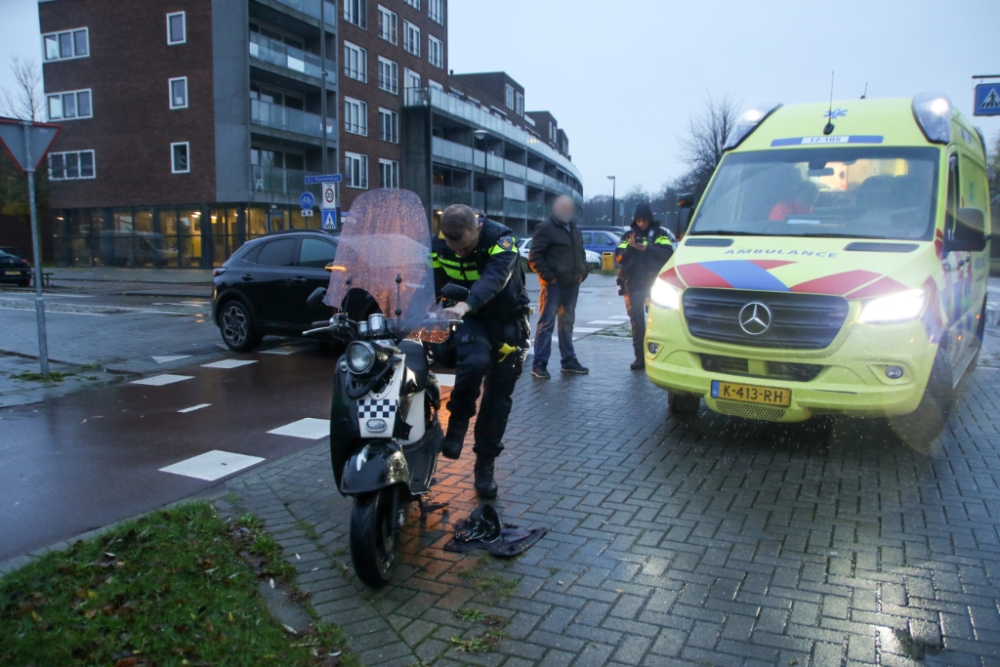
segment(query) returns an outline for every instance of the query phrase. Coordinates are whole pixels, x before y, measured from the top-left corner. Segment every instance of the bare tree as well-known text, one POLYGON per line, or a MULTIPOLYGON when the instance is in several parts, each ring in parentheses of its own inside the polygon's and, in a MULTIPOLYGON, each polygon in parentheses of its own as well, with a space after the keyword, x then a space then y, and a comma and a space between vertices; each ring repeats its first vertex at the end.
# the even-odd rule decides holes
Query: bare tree
POLYGON ((15 80, 15 90, 2 89, 0 97, 0 115, 26 120, 39 121, 43 120, 44 108, 44 96, 41 71, 35 59, 22 58, 14 54, 10 60, 9 66, 15 80))
POLYGON ((680 144, 683 157, 690 165, 690 171, 678 180, 685 185, 692 186, 698 196, 703 192, 712 174, 722 158, 724 144, 734 129, 738 116, 740 102, 726 93, 719 99, 708 96, 699 112, 691 116, 688 136, 681 139, 680 144))

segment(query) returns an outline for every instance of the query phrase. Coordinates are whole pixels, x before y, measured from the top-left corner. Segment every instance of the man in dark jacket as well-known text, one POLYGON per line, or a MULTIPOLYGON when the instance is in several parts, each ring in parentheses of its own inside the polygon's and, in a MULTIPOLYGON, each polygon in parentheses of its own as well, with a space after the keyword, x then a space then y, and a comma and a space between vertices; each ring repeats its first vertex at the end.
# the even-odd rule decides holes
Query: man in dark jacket
POLYGON ((629 367, 633 370, 640 370, 644 367, 645 301, 660 270, 673 254, 674 238, 669 231, 662 228, 659 222, 654 220, 650 206, 640 203, 636 208, 630 230, 624 233, 616 250, 616 259, 619 265, 618 283, 625 298, 626 306, 631 323, 635 360, 629 367))
POLYGON ((450 418, 441 454, 454 460, 460 456, 470 419, 476 414, 476 403, 483 385, 483 396, 474 432, 475 476, 474 485, 479 497, 490 499, 497 496, 497 486, 494 480, 494 461, 503 449, 503 439, 512 405, 512 393, 521 374, 530 336, 528 320, 529 302, 518 252, 510 229, 490 220, 478 221, 474 212, 466 205, 452 205, 441 216, 442 237, 433 242, 432 257, 437 292, 450 282, 470 290, 467 300, 445 310, 452 319, 463 319, 450 341, 454 351, 457 368, 456 380, 448 406, 450 418))
POLYGON ((576 357, 572 340, 579 286, 586 277, 588 271, 582 233, 572 218, 577 208, 572 199, 564 194, 555 200, 550 217, 535 229, 529 255, 529 264, 539 277, 541 288, 539 303, 540 315, 536 330, 532 376, 548 380, 551 376, 547 370, 551 349, 552 330, 557 327, 562 371, 584 375, 590 371, 581 365, 576 357))

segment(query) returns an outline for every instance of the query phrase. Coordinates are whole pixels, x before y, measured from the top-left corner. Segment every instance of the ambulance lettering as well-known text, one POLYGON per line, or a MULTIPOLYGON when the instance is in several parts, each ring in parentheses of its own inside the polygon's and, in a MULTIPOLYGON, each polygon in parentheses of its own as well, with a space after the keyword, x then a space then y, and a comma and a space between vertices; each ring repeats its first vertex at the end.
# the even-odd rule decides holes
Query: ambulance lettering
POLYGON ((725 255, 766 254, 791 255, 832 259, 838 257, 836 252, 799 250, 769 249, 731 249, 724 252, 725 255))

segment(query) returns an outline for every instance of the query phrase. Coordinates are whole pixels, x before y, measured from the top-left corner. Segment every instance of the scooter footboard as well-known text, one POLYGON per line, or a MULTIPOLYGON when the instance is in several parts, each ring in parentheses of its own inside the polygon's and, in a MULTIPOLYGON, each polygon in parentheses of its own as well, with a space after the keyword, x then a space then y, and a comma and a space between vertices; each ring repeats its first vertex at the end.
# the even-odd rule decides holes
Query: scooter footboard
POLYGON ((340 492, 345 495, 355 495, 372 492, 396 484, 402 484, 409 488, 411 477, 409 466, 401 450, 392 449, 387 445, 371 443, 364 446, 361 451, 350 457, 344 465, 340 487, 340 492))

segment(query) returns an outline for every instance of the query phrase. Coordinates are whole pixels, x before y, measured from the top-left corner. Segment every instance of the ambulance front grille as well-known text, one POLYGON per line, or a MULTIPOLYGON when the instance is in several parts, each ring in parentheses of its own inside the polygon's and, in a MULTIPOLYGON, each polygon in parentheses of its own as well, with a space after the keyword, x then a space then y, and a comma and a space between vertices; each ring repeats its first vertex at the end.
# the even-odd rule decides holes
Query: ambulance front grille
POLYGON ((753 404, 720 400, 716 402, 715 406, 718 412, 726 415, 750 419, 769 421, 779 421, 785 414, 785 410, 780 408, 756 405, 753 404))
POLYGON ((791 349, 822 349, 828 347, 839 333, 848 313, 848 303, 843 297, 824 295, 769 291, 758 291, 706 288, 689 288, 683 291, 683 307, 688 329, 693 336, 707 340, 753 347, 791 349), (771 314, 770 327, 760 335, 747 334, 740 326, 740 316, 745 306, 755 302, 765 305, 771 314))

